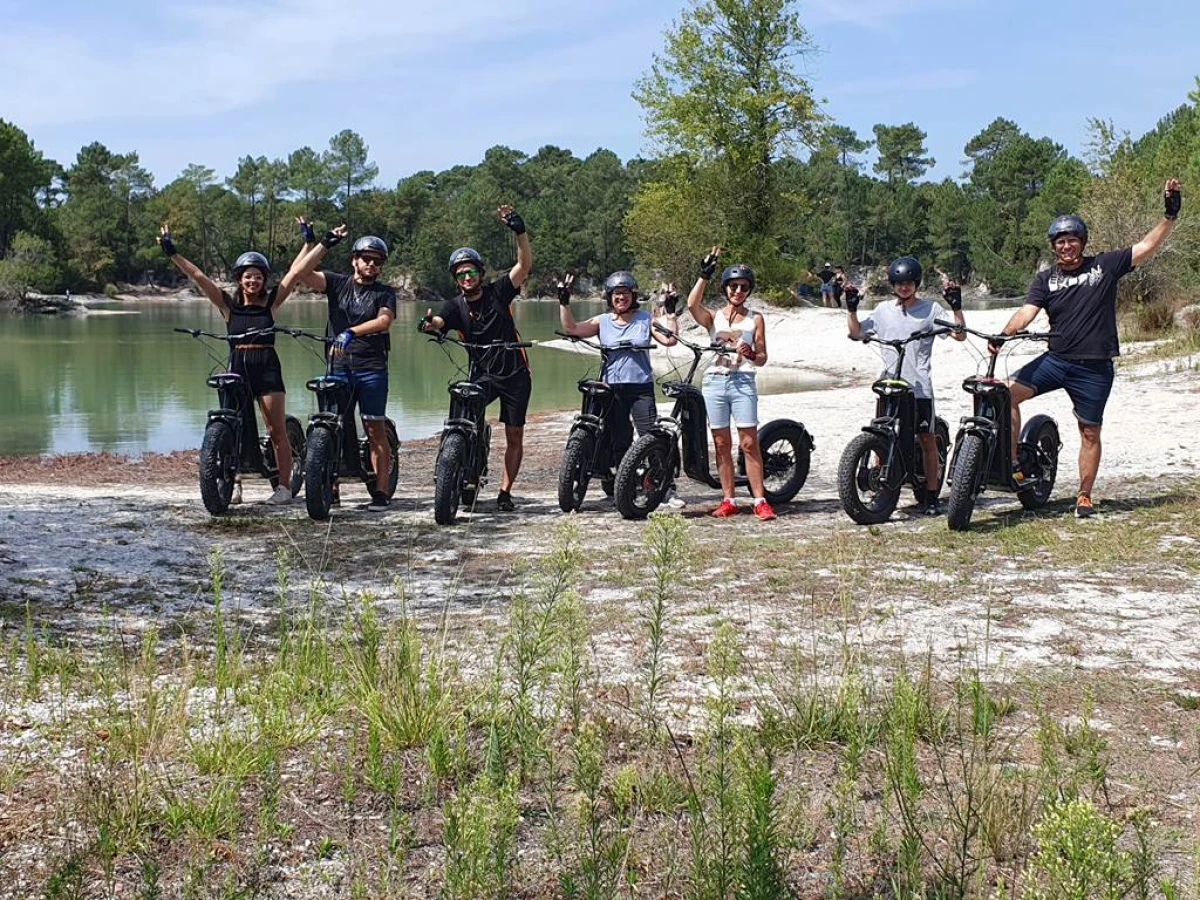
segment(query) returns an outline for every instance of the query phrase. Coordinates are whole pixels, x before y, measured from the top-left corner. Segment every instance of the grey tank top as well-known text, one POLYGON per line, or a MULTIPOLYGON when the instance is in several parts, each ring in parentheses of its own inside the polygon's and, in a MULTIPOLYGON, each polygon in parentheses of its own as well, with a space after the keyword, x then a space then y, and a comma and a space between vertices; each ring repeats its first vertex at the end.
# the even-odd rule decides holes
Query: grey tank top
MULTIPOLYGON (((601 373, 602 380, 611 384, 652 383, 652 371, 648 351, 638 350, 617 350, 606 353, 606 361, 601 373)), ((651 342, 651 315, 644 311, 636 311, 628 324, 623 324, 610 312, 600 317, 598 337, 602 346, 610 346, 626 340, 635 346, 648 346, 651 342)))

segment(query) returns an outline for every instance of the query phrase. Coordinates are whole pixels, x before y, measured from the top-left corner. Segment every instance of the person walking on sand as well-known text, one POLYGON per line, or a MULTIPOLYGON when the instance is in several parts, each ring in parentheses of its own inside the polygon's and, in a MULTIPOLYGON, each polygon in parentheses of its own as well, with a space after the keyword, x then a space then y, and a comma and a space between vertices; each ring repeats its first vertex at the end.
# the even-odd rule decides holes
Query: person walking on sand
POLYGON ((734 496, 735 484, 732 450, 731 421, 735 422, 754 504, 753 512, 761 520, 772 520, 777 516, 765 497, 762 453, 758 438, 758 405, 755 371, 768 360, 763 315, 747 308, 746 303, 755 285, 754 271, 746 264, 728 266, 721 275, 722 307, 713 314, 703 304, 705 291, 715 272, 722 249, 716 246, 701 260, 699 277, 688 296, 688 309, 697 323, 708 330, 712 341, 726 343, 728 352, 717 355, 704 375, 702 390, 713 438, 723 499, 711 515, 724 519, 739 512, 734 496))
MULTIPOLYGON (((1163 191, 1164 213, 1162 219, 1134 246, 1089 256, 1084 254, 1088 239, 1087 224, 1076 215, 1061 215, 1050 224, 1047 235, 1055 263, 1032 278, 1025 301, 1003 328, 1003 334, 1013 334, 1026 328, 1044 309, 1049 319, 1051 335, 1048 351, 1021 368, 1008 383, 1012 399, 1013 435, 1013 459, 1017 459, 1017 437, 1020 432, 1020 404, 1033 397, 1063 388, 1071 399, 1080 435, 1078 498, 1073 512, 1078 519, 1095 516, 1092 494, 1100 463, 1103 413, 1114 382, 1114 358, 1120 354, 1117 320, 1117 292, 1119 280, 1141 264, 1153 258, 1172 231, 1181 208, 1181 184, 1174 177, 1166 182, 1163 191)), ((1026 474, 1018 468, 1016 475, 1019 481, 1026 474)), ((999 346, 990 345, 991 352, 999 353, 999 346)))
MULTIPOLYGON (((156 242, 182 273, 189 277, 217 309, 226 323, 229 335, 273 328, 275 313, 290 295, 296 284, 319 263, 325 252, 324 247, 299 255, 277 286, 268 289, 267 281, 271 266, 264 254, 248 250, 236 259, 232 272, 236 285, 232 296, 212 282, 202 270, 178 252, 168 224, 163 224, 156 242)), ((291 472, 293 460, 285 425, 285 389, 280 362, 275 349, 275 333, 264 333, 249 339, 235 341, 230 348, 229 370, 244 375, 253 398, 258 400, 273 448, 280 478, 278 486, 267 502, 274 505, 287 504, 293 499, 286 473, 291 472)), ((241 483, 235 485, 233 502, 241 502, 241 483)))
MULTIPOLYGON (((430 309, 417 325, 422 332, 442 334, 451 329, 459 332, 469 343, 516 342, 520 340, 513 316, 512 305, 531 272, 533 260, 531 245, 524 221, 511 205, 501 205, 497 211, 498 218, 516 235, 517 262, 498 279, 484 283, 485 266, 482 256, 472 248, 464 247, 451 253, 448 268, 459 289, 458 295, 447 301, 437 316, 430 309)), ((523 437, 531 391, 531 375, 526 353, 519 350, 470 350, 472 380, 487 390, 487 403, 500 399, 500 420, 504 426, 506 441, 502 480, 495 508, 502 513, 516 510, 511 493, 523 459, 523 437)))
POLYGON ((820 293, 823 306, 829 308, 834 307, 834 281, 836 273, 830 262, 826 261, 818 272, 814 274, 811 270, 805 271, 809 278, 820 281, 820 293))

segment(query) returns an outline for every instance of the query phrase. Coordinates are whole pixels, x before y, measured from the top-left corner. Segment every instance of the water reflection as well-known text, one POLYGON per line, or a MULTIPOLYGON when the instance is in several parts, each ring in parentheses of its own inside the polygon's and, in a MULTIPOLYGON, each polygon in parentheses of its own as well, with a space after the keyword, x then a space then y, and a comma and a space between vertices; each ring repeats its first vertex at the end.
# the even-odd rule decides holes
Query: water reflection
MULTIPOLYGON (((0 316, 0 335, 7 352, 0 357, 0 455, 89 451, 162 452, 199 446, 207 412, 216 399, 204 381, 213 364, 197 341, 171 331, 175 327, 195 327, 223 333, 225 327, 214 309, 204 301, 123 304, 113 310, 73 318, 0 316)), ((457 369, 445 352, 416 331, 415 324, 425 307, 404 303, 392 330, 391 387, 388 412, 397 422, 402 440, 428 436, 440 430, 448 403, 446 387, 457 369)), ((531 353, 534 382, 532 411, 571 409, 578 405, 577 378, 598 368, 597 358, 536 347, 531 353)), ((321 364, 302 343, 280 335, 277 341, 289 394, 288 410, 304 420, 315 405, 303 382, 321 371, 321 364)), ((518 326, 526 339, 549 340, 559 322, 556 302, 526 302, 515 305, 518 326)), ((280 324, 321 331, 325 321, 324 302, 293 299, 278 314, 280 324)), ((600 312, 600 303, 573 302, 580 319, 600 312)), ((448 348, 455 361, 461 361, 461 351, 448 348)), ((226 355, 222 347, 213 347, 218 358, 226 355)))

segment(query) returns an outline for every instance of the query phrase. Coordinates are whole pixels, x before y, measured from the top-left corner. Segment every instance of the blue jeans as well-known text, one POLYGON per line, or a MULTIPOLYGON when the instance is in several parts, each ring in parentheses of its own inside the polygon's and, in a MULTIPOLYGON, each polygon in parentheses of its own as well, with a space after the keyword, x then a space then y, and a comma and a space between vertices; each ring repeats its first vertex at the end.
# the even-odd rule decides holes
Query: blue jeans
POLYGON ((388 396, 388 371, 384 369, 349 369, 335 366, 332 373, 345 378, 349 381, 363 421, 382 420, 386 417, 386 407, 388 396))
POLYGON ((702 388, 711 429, 728 428, 732 417, 740 428, 756 427, 758 423, 756 378, 754 373, 738 371, 726 374, 710 372, 704 376, 702 388))

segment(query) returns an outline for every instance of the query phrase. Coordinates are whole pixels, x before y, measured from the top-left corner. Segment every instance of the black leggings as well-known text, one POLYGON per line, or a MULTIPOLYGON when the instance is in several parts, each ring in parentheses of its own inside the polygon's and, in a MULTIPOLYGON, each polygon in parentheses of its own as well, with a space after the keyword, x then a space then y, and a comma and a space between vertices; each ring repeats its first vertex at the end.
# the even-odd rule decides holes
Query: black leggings
POLYGON ((653 383, 620 383, 610 385, 613 391, 613 403, 611 407, 607 425, 612 442, 614 464, 618 464, 633 441, 633 430, 630 423, 635 427, 639 436, 647 433, 656 421, 656 407, 653 383))

